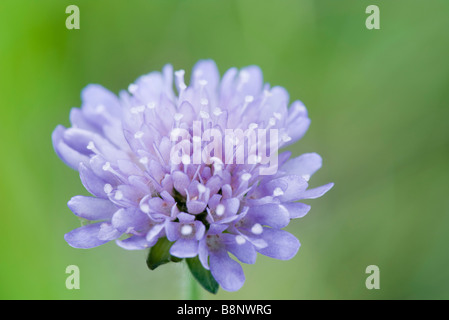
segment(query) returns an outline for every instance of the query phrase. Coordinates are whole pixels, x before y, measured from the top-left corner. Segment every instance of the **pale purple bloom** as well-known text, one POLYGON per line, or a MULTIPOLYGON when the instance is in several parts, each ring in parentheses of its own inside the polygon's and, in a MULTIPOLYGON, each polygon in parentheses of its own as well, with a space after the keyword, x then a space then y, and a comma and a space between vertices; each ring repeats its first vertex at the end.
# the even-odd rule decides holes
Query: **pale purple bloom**
POLYGON ((230 257, 229 252, 242 263, 255 264, 257 253, 278 259, 291 259, 299 249, 300 243, 293 235, 282 229, 288 225, 291 219, 303 217, 311 207, 298 201, 320 197, 332 187, 332 183, 309 190, 308 181, 321 166, 321 157, 315 153, 309 153, 290 159, 290 152, 279 153, 278 168, 274 174, 262 175, 259 170, 265 163, 232 164, 210 156, 211 163, 195 164, 193 157, 183 157, 181 163, 176 164, 171 161, 171 149, 176 142, 171 140, 173 129, 183 129, 191 133, 195 122, 200 122, 202 129, 213 128, 224 134, 226 129, 242 129, 255 128, 276 129, 278 133, 277 147, 282 148, 300 139, 306 132, 310 123, 305 106, 297 100, 289 106, 289 96, 285 89, 264 84, 261 70, 255 66, 229 69, 221 79, 214 61, 206 60, 197 63, 193 69, 190 84, 185 83, 183 70, 174 72, 170 64, 164 67, 162 73, 154 72, 143 76, 117 96, 98 85, 89 85, 82 91, 82 108, 73 108, 70 114, 71 128, 59 126, 53 132, 53 145, 58 155, 66 164, 79 172, 82 183, 93 197, 75 196, 68 203, 69 208, 79 217, 93 222, 65 234, 65 240, 74 248, 92 248, 113 240, 124 249, 137 250, 152 247, 163 236, 173 243, 169 254, 179 258, 199 257, 202 264, 225 290, 234 291, 240 289, 245 279, 240 263, 230 257))

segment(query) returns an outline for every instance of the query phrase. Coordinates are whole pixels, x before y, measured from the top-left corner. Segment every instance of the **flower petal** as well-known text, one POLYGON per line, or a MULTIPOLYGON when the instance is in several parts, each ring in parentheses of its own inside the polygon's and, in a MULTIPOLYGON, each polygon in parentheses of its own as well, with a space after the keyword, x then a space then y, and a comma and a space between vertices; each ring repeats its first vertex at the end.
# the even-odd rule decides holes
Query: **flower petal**
POLYGON ((108 200, 103 199, 94 197, 80 196, 75 196, 68 202, 68 206, 73 213, 78 216, 85 219, 90 220, 101 220, 108 219, 112 218, 112 216, 118 209, 113 203, 108 200))
POLYGON ((302 193, 306 189, 308 185, 305 179, 297 175, 287 175, 280 178, 273 179, 265 184, 263 189, 266 195, 271 195, 275 196, 282 202, 286 202, 295 201, 301 199, 302 193))
POLYGON ((138 235, 134 235, 124 240, 116 240, 117 245, 124 249, 129 250, 142 250, 154 245, 155 241, 154 243, 148 243, 145 237, 137 236, 138 235))
POLYGON ((257 251, 262 254, 270 257, 282 260, 288 260, 295 256, 300 246, 299 240, 287 231, 269 228, 263 228, 263 232, 260 236, 260 238, 267 242, 268 245, 264 248, 256 248, 257 251))
POLYGON ((181 238, 174 243, 170 249, 170 254, 177 257, 182 258, 188 258, 195 257, 198 253, 198 241, 193 239, 183 239, 181 238))
POLYGON ((288 136, 292 139, 290 141, 283 145, 284 147, 293 143, 302 138, 308 129, 310 125, 310 120, 307 114, 307 110, 303 103, 299 101, 293 102, 288 111, 288 116, 286 124, 287 132, 288 136))
POLYGON ((52 134, 52 140, 54 149, 57 154, 62 161, 67 165, 72 168, 76 170, 78 169, 80 163, 88 163, 89 157, 83 154, 82 154, 68 146, 63 140, 63 136, 66 129, 60 125, 55 128, 52 134))
POLYGON ((284 164, 281 169, 291 174, 297 175, 303 177, 307 181, 317 170, 321 168, 322 164, 322 158, 316 153, 307 153, 298 157, 291 159, 284 164))
POLYGON ((116 239, 122 235, 122 232, 121 232, 117 230, 109 223, 103 222, 100 227, 100 230, 98 234, 98 238, 101 240, 112 240, 116 239))
POLYGON ((85 188, 93 195, 104 199, 108 199, 108 195, 106 194, 105 189, 106 182, 94 174, 94 172, 83 163, 80 163, 78 170, 79 170, 80 176, 81 181, 85 188))
POLYGON ((192 73, 191 84, 195 87, 193 88, 199 89, 203 85, 207 89, 209 94, 215 94, 220 78, 219 74, 218 69, 214 61, 209 59, 210 60, 201 60, 197 62, 193 68, 192 73), (202 80, 208 81, 205 84, 201 83, 202 80))
POLYGON ((205 209, 207 205, 208 204, 202 201, 194 200, 192 201, 187 201, 186 203, 188 210, 188 212, 191 214, 197 214, 202 213, 205 209))
POLYGON ((184 173, 180 171, 176 171, 171 174, 173 181, 174 188, 183 196, 186 196, 186 188, 187 190, 190 184, 190 180, 188 176, 184 173))
POLYGON ((311 207, 312 206, 303 203, 297 202, 293 202, 291 203, 283 203, 282 205, 288 210, 290 217, 290 219, 300 218, 306 215, 309 211, 311 207))
POLYGON ((290 215, 287 209, 282 205, 276 204, 267 204, 260 206, 251 207, 245 217, 245 221, 250 220, 254 223, 258 223, 262 225, 267 225, 274 228, 284 228, 289 224, 290 220, 290 215))
POLYGON ((148 216, 141 211, 135 208, 131 207, 126 209, 121 209, 114 213, 112 220, 112 225, 118 230, 123 233, 132 233, 136 234, 141 235, 149 230, 151 220, 150 220, 148 216))
POLYGON ((219 250, 210 252, 209 260, 210 268, 212 275, 215 279, 222 287, 224 290, 231 291, 236 291, 240 289, 244 284, 245 278, 241 265, 237 262, 230 258, 226 250, 219 250))
POLYGON ((306 190, 302 193, 300 198, 297 200, 302 199, 313 199, 318 198, 322 196, 333 187, 334 183, 328 183, 328 184, 315 188, 306 190))
POLYGON ((64 235, 64 239, 66 240, 69 245, 75 248, 81 248, 85 249, 99 246, 108 242, 110 240, 100 240, 98 237, 101 228, 102 222, 98 222, 100 223, 89 224, 73 230, 70 232, 64 235))
POLYGON ((257 253, 254 247, 250 242, 245 240, 245 238, 239 235, 229 234, 223 234, 222 237, 226 245, 226 249, 236 257, 240 261, 244 263, 250 264, 254 264, 256 261, 257 253))

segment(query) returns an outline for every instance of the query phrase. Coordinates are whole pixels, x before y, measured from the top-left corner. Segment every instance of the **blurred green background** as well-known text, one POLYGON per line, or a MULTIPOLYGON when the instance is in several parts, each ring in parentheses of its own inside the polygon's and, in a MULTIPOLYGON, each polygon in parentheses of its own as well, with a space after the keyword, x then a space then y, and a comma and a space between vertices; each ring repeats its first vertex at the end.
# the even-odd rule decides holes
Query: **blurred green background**
POLYGON ((112 243, 90 250, 73 249, 64 242, 63 234, 79 226, 79 221, 65 205, 72 196, 86 193, 76 172, 65 166, 56 156, 51 145, 51 133, 57 124, 69 125, 69 109, 80 104, 80 92, 88 83, 99 83, 116 93, 125 88, 139 76, 171 63, 178 69, 189 71, 198 59, 214 58, 222 74, 228 68, 256 64, 262 68, 266 82, 286 87, 292 100, 301 99, 308 108, 312 124, 306 136, 291 149, 295 155, 314 151, 322 154, 324 165, 311 181, 313 187, 333 180, 336 185, 324 198, 308 202, 313 208, 306 217, 292 222, 287 229, 300 239, 302 247, 291 261, 279 261, 259 255, 256 265, 244 265, 246 283, 240 291, 231 294, 222 290, 215 296, 204 293, 204 299, 449 299, 449 293, 449 160, 449 62, 449 2, 444 0, 339 0, 276 0, 90 1, 1 0, 0 6, 0 299, 182 299, 183 266, 171 264, 150 272, 145 265, 146 251, 125 251, 112 243), (67 290, 65 268, 72 263, 80 267, 81 290, 67 290), (80 30, 67 30, 65 7, 74 3, 80 7, 80 30), (372 3, 380 7, 380 30, 366 30, 366 7, 372 3), (372 264, 380 267, 380 290, 367 290, 365 268, 372 264))

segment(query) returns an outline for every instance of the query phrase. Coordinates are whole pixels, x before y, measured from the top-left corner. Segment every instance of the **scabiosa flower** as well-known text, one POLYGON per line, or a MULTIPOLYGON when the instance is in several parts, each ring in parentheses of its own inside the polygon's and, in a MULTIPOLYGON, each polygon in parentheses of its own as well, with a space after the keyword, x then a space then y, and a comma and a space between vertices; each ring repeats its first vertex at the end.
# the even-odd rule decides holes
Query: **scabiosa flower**
POLYGON ((292 219, 303 217, 311 207, 299 200, 319 198, 332 187, 332 183, 312 189, 308 188, 308 180, 321 167, 322 161, 317 153, 309 153, 290 159, 290 152, 277 153, 279 149, 300 139, 306 132, 310 123, 305 106, 298 100, 289 105, 289 96, 285 89, 264 84, 261 71, 256 65, 240 69, 230 68, 221 79, 214 61, 204 60, 195 65, 189 85, 184 82, 184 70, 173 72, 172 65, 166 65, 161 73, 155 72, 142 76, 117 96, 98 85, 89 85, 82 92, 82 106, 71 110, 70 116, 71 128, 57 126, 52 136, 55 151, 66 164, 79 172, 82 183, 92 196, 75 196, 67 203, 73 214, 90 222, 64 235, 66 241, 74 248, 92 248, 114 240, 120 247, 130 250, 150 249, 148 263, 151 269, 165 262, 186 259, 194 275, 207 274, 227 291, 239 290, 246 280, 240 263, 255 264, 257 253, 283 260, 292 258, 301 246, 297 238, 283 229, 292 219))

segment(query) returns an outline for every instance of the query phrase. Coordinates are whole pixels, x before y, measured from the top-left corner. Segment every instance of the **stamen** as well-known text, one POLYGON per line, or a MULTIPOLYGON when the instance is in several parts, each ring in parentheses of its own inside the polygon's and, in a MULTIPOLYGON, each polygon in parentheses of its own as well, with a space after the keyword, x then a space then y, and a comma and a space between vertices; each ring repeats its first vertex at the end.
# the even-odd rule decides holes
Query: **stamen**
POLYGON ((111 193, 113 189, 113 187, 109 184, 105 184, 104 187, 104 192, 107 194, 111 193))
POLYGON ((187 86, 184 81, 185 70, 182 69, 174 72, 176 80, 175 83, 177 87, 180 94, 187 88, 187 86))
POLYGON ((148 164, 148 158, 147 157, 143 157, 139 159, 139 162, 144 165, 148 164))
POLYGON ((105 171, 109 171, 111 168, 110 162, 106 162, 102 167, 103 170, 105 171))
POLYGON ((208 113, 204 111, 200 111, 200 117, 203 119, 209 119, 210 116, 209 113, 208 113))
POLYGON ((282 196, 284 193, 282 189, 278 187, 276 187, 273 192, 273 196, 277 197, 278 196, 282 196))
POLYGON ((198 184, 197 187, 199 193, 202 194, 205 192, 206 192, 206 187, 204 185, 200 184, 198 184))
POLYGON ((282 116, 282 114, 277 112, 274 112, 273 115, 277 120, 281 120, 282 116))
POLYGON ((183 225, 181 228, 181 234, 185 236, 187 236, 191 234, 192 234, 193 230, 193 227, 190 225, 183 225))
POLYGON ((190 156, 186 154, 183 154, 181 158, 181 162, 185 165, 191 164, 190 163, 190 156))
POLYGON ((144 105, 139 105, 141 106, 137 106, 130 108, 130 112, 133 114, 136 114, 144 112, 146 106, 144 105))
POLYGON ((248 128, 251 130, 253 130, 257 128, 258 128, 258 124, 256 123, 250 123, 248 128))
POLYGON ((90 141, 87 146, 86 148, 97 154, 101 154, 100 153, 96 147, 93 141, 90 141))
POLYGON ((291 140, 292 139, 289 135, 288 137, 288 134, 284 133, 281 137, 281 138, 283 142, 287 142, 291 140))
POLYGON ((144 204, 140 205, 140 207, 141 211, 145 213, 149 213, 150 212, 150 208, 148 204, 144 204))
POLYGON ((222 204, 218 204, 216 208, 215 212, 217 216, 222 216, 224 214, 225 210, 225 206, 222 204))
POLYGON ((245 95, 245 99, 244 97, 246 103, 250 103, 254 101, 254 97, 251 95, 247 95, 246 97, 245 95))
POLYGON ((134 138, 137 139, 141 139, 143 137, 144 133, 145 132, 139 131, 138 131, 134 134, 134 138))
POLYGON ((114 196, 115 200, 121 200, 123 199, 123 195, 122 191, 118 190, 117 190, 114 196))
POLYGON ((181 113, 175 113, 174 116, 173 115, 175 121, 179 121, 185 116, 181 113))
POLYGON ((130 84, 128 88, 128 91, 133 94, 137 92, 138 88, 138 85, 134 84, 130 84))
POLYGON ((264 90, 263 93, 266 98, 267 96, 267 98, 272 96, 272 93, 268 90, 264 90))
POLYGON ((246 241, 246 240, 243 236, 239 235, 238 234, 235 238, 236 243, 239 245, 241 245, 245 243, 246 241))
POLYGON ((258 223, 256 223, 256 225, 255 223, 251 229, 251 231, 253 234, 260 235, 263 231, 263 226, 258 223))
POLYGON ((214 109, 213 113, 215 116, 219 116, 224 112, 219 108, 218 107, 214 109))

